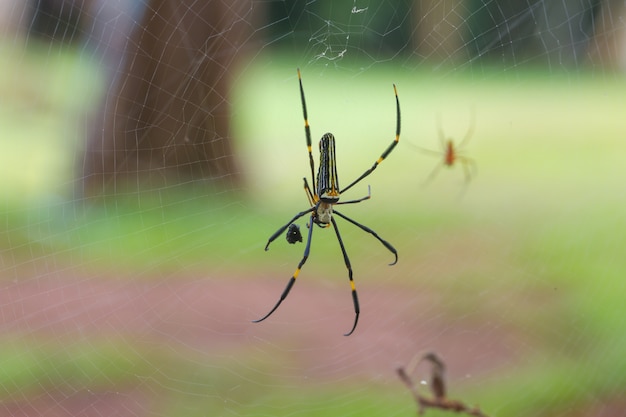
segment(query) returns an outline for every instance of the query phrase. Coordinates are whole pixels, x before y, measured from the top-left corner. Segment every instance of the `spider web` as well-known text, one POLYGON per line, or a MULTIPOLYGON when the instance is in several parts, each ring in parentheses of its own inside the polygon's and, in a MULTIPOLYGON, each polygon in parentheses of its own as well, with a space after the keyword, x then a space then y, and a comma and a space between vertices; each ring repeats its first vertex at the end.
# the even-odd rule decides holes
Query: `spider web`
MULTIPOLYGON (((626 3, 619 1, 360 1, 57 1, 7 1, 0 3, 2 225, 0 313, 3 344, 0 359, 1 415, 146 416, 347 416, 413 416, 418 407, 394 371, 433 351, 445 362, 448 395, 493 416, 622 416, 626 339, 623 332, 624 206, 626 3), (399 262, 381 244, 341 218, 336 220, 353 269, 362 312, 354 335, 343 337, 354 317, 347 270, 333 231, 314 227, 310 254, 289 296, 269 319, 253 325, 275 304, 304 253, 308 217, 298 220, 305 242, 289 245, 282 234, 263 252, 269 235, 308 205, 301 180, 310 176, 296 69, 301 70, 313 141, 329 130, 336 136, 339 183, 344 187, 370 167, 395 137, 395 83, 402 109, 401 142, 373 173, 341 197, 356 200, 371 191, 371 200, 342 207, 341 212, 371 228, 398 250, 399 262), (474 126, 459 153, 476 163, 467 178, 461 165, 443 166, 442 139, 459 142, 474 126)), ((429 369, 422 363, 410 375, 428 396, 429 369)))

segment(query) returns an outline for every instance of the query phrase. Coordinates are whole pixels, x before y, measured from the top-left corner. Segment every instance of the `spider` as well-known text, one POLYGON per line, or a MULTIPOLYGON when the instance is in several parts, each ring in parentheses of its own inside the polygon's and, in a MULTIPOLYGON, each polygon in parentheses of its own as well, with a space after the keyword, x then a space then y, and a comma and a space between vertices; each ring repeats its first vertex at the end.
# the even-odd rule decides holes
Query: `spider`
POLYGON ((417 148, 423 152, 435 155, 440 157, 443 156, 441 163, 437 164, 424 183, 425 184, 429 183, 436 175, 442 166, 452 167, 458 162, 463 168, 465 179, 465 184, 468 185, 472 177, 472 172, 476 172, 476 164, 474 160, 464 155, 464 150, 472 135, 474 130, 474 113, 472 112, 469 129, 463 139, 456 146, 452 138, 446 138, 442 128, 441 118, 439 114, 437 117, 438 135, 441 147, 441 151, 434 151, 418 147, 417 148))
MULTIPOLYGON (((400 106, 396 86, 393 85, 396 103, 396 127, 395 138, 371 167, 346 187, 341 190, 338 180, 335 150, 335 137, 330 133, 324 134, 319 142, 320 160, 316 181, 314 160, 312 153, 312 143, 304 92, 299 68, 297 72, 304 119, 305 134, 311 173, 311 187, 307 179, 303 178, 304 188, 310 207, 298 213, 269 237, 265 250, 269 249, 270 244, 288 228, 293 233, 293 222, 309 213, 308 234, 303 256, 275 306, 265 316, 253 322, 261 322, 267 318, 279 307, 283 300, 287 297, 310 253, 311 244, 314 225, 324 228, 333 226, 342 253, 350 284, 355 314, 354 322, 351 329, 345 336, 351 335, 356 328, 359 319, 360 309, 350 261, 338 228, 334 215, 338 216, 373 236, 393 254, 395 258, 389 265, 397 264, 398 257, 396 249, 373 230, 361 224, 334 209, 337 205, 358 203, 371 198, 371 191, 368 185, 368 195, 358 199, 339 202, 340 195, 348 190, 372 173, 383 160, 389 155, 399 142, 401 121, 400 116, 400 106)), ((289 243, 293 243, 288 232, 287 239, 289 243)))

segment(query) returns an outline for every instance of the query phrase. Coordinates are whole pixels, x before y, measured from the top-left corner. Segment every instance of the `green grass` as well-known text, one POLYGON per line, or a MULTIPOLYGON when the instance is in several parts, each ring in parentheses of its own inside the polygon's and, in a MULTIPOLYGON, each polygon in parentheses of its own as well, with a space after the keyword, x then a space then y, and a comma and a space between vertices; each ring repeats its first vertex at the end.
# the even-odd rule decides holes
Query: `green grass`
POLYGON ((38 340, 34 338, 18 338, 3 345, 0 365, 0 380, 2 384, 3 397, 18 398, 26 392, 37 392, 43 389, 65 392, 69 394, 74 391, 89 387, 95 391, 110 388, 115 385, 138 384, 137 375, 149 372, 148 358, 142 356, 132 347, 120 340, 114 341, 105 339, 85 341, 78 338, 72 343, 56 343, 51 340, 38 340))
POLYGON ((157 195, 146 194, 139 198, 114 200, 94 206, 71 202, 41 207, 33 207, 26 209, 13 205, 3 213, 6 224, 11 225, 4 235, 6 244, 10 244, 17 257, 43 257, 54 254, 69 261, 104 266, 114 259, 117 267, 150 273, 151 268, 164 269, 174 269, 184 265, 205 267, 218 257, 235 263, 237 259, 261 244, 249 241, 246 237, 258 218, 243 207, 242 202, 231 197, 221 198, 217 197, 188 195, 164 200, 157 195))
MULTIPOLYGON (((305 66, 302 71, 314 141, 327 130, 336 134, 340 184, 345 184, 368 168, 393 138, 395 117, 392 82, 397 84, 402 107, 403 129, 399 146, 368 179, 349 193, 353 198, 363 196, 371 183, 373 199, 342 211, 376 230, 399 249, 400 264, 381 285, 415 286, 441 294, 441 312, 451 320, 476 312, 475 320, 508 327, 527 337, 532 348, 516 347, 522 358, 478 387, 469 384, 454 390, 494 415, 550 415, 571 407, 582 410, 621 394, 616 387, 626 386, 623 353, 626 349, 622 328, 625 260, 624 178, 626 81, 608 76, 548 76, 521 73, 511 79, 499 74, 462 74, 444 77, 383 67, 352 75, 305 66), (417 152, 410 144, 437 150, 436 115, 441 114, 444 131, 455 139, 465 135, 472 107, 476 115, 476 129, 466 153, 478 163, 478 174, 460 198, 463 178, 460 170, 443 170, 426 188, 421 185, 438 160, 417 152)), ((78 129, 52 109, 65 109, 78 116, 81 106, 73 102, 70 85, 91 85, 93 79, 73 77, 72 56, 60 52, 46 57, 54 81, 39 107, 25 111, 5 101, 0 108, 2 131, 2 194, 0 245, 5 260, 73 265, 87 269, 93 266, 109 271, 132 270, 139 279, 150 279, 156 274, 201 270, 226 277, 249 276, 251 271, 272 270, 290 273, 299 256, 279 237, 269 253, 262 251, 268 236, 307 203, 301 182, 308 170, 295 68, 278 59, 265 66, 250 67, 239 77, 232 101, 236 135, 249 181, 244 193, 222 194, 174 189, 109 199, 96 203, 69 198, 78 129)), ((147 389, 164 389, 172 395, 163 399, 165 415, 205 415, 197 410, 217 409, 245 415, 413 415, 409 392, 375 384, 366 389, 360 382, 311 384, 295 390, 286 375, 270 379, 278 362, 253 363, 254 352, 236 352, 229 356, 181 358, 121 342, 93 341, 88 345, 64 346, 44 344, 39 348, 4 348, 0 383, 10 394, 36 389, 43 378, 51 385, 71 380, 84 387, 148 381, 147 389)), ((354 264, 364 269, 388 262, 389 255, 376 241, 363 239, 360 231, 341 224, 354 264)), ((315 258, 305 268, 312 277, 325 269, 324 258, 343 268, 336 245, 319 244, 331 238, 316 230, 315 258)), ((2 66, 9 80, 24 68, 37 68, 37 58, 3 54, 19 67, 2 66)), ((27 82, 18 80, 12 90, 21 106, 32 91, 27 82)), ((362 275, 361 282, 377 279, 362 275)))

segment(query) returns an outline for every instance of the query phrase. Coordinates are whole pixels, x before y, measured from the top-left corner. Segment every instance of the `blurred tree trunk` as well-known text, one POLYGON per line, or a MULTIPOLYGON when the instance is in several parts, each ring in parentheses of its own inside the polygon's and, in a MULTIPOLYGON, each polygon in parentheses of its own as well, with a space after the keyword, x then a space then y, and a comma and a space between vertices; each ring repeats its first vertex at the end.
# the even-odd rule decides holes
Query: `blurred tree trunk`
POLYGON ((23 0, 0 0, 0 40, 10 43, 23 43, 25 34, 27 29, 25 19, 28 3, 23 0))
POLYGON ((102 62, 109 81, 103 106, 95 118, 96 128, 86 143, 83 164, 83 190, 86 195, 97 195, 127 188, 150 188, 201 180, 231 188, 241 180, 229 123, 230 89, 231 77, 238 59, 244 52, 244 45, 253 30, 252 7, 244 1, 151 0, 145 9, 142 1, 125 0, 124 13, 119 13, 117 2, 94 0, 91 9, 91 18, 96 22, 91 42, 101 49, 102 62))
POLYGON ((608 69, 626 71, 626 23, 623 18, 626 14, 626 2, 619 0, 606 0, 603 3, 600 11, 595 23, 595 35, 590 46, 589 57, 592 65, 597 66, 603 69, 608 69))
POLYGON ((545 55, 533 49, 536 42, 535 31, 537 24, 536 14, 541 13, 543 6, 541 0, 514 0, 503 2, 490 2, 486 3, 481 0, 467 0, 469 11, 465 39, 470 57, 476 59, 487 59, 512 67, 534 59, 544 59, 545 55))
POLYGON ((417 55, 425 60, 453 65, 466 59, 467 55, 463 47, 463 24, 468 12, 464 1, 454 2, 443 2, 439 0, 424 0, 415 2, 413 18, 416 27, 413 40, 417 55))

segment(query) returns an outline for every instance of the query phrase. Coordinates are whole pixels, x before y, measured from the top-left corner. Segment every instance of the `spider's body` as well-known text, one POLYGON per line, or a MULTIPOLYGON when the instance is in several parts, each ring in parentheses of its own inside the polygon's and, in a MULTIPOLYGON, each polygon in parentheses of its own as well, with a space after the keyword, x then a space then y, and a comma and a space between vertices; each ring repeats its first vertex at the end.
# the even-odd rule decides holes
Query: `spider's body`
POLYGON ((335 141, 335 136, 331 133, 327 133, 322 136, 319 143, 320 161, 317 176, 317 193, 320 199, 330 202, 336 202, 339 198, 339 186, 336 162, 335 141))
POLYGON ((445 144, 444 157, 444 164, 448 166, 448 167, 452 167, 457 159, 457 155, 456 150, 454 146, 454 142, 450 139, 448 139, 445 144))
POLYGON ((472 113, 470 125, 466 134, 462 140, 456 145, 452 138, 446 138, 442 128, 440 116, 437 117, 438 135, 441 148, 438 152, 413 145, 417 148, 422 151, 436 156, 442 159, 434 168, 426 179, 425 184, 431 181, 437 174, 442 166, 452 168, 456 165, 461 165, 464 172, 466 186, 469 183, 476 170, 476 165, 473 159, 465 155, 465 147, 468 143, 474 131, 474 114, 472 113))
POLYGON ((314 223, 315 223, 323 227, 326 227, 330 225, 332 220, 333 207, 333 203, 323 202, 325 201, 320 201, 317 206, 312 215, 314 223))
POLYGON ((340 196, 340 191, 337 172, 335 152, 335 139, 333 133, 325 133, 319 141, 320 159, 317 176, 317 194, 313 196, 313 200, 316 204, 316 208, 313 213, 313 221, 317 224, 325 227, 331 224, 333 205, 339 202, 340 196))
POLYGON ((397 263, 397 252, 393 246, 383 239, 373 230, 353 220, 334 209, 335 205, 358 203, 370 198, 369 186, 367 196, 355 200, 339 201, 341 193, 346 191, 373 172, 395 147, 399 141, 400 133, 400 107, 395 84, 394 91, 396 102, 396 110, 397 118, 395 139, 368 170, 342 190, 339 186, 335 150, 335 139, 332 133, 325 133, 319 141, 320 160, 316 177, 312 152, 312 141, 300 71, 298 69, 298 76, 305 127, 305 132, 311 175, 311 187, 307 179, 303 177, 304 189, 311 207, 298 213, 287 223, 276 231, 268 240, 264 250, 268 250, 270 244, 288 228, 287 241, 293 243, 290 233, 295 231, 293 221, 308 214, 310 217, 307 240, 303 256, 275 306, 263 317, 255 322, 263 321, 276 310, 289 293, 310 253, 314 224, 326 229, 332 225, 341 249, 351 287, 355 316, 353 327, 346 335, 350 335, 355 329, 358 322, 360 310, 351 264, 348 256, 335 219, 336 215, 375 237, 382 244, 394 255, 395 259, 390 265, 397 263))

